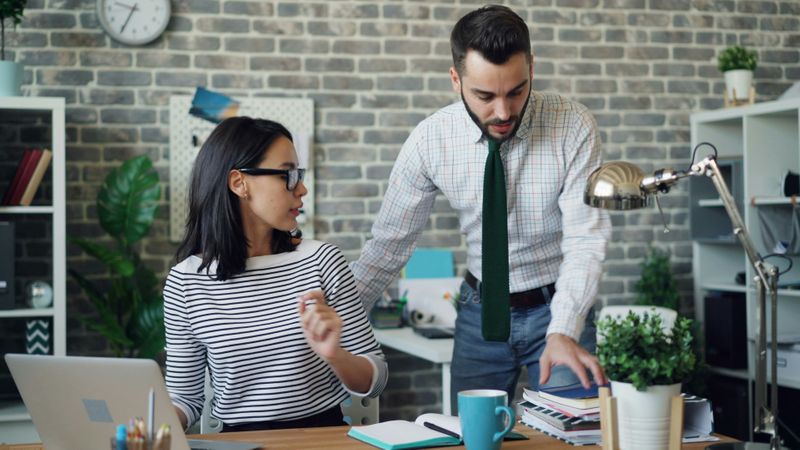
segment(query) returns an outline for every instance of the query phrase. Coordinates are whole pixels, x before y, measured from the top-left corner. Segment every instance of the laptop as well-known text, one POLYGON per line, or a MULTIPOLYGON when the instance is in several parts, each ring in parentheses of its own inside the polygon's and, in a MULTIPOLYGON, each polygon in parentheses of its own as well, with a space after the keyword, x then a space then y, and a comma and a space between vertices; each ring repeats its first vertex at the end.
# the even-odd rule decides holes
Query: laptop
POLYGON ((154 425, 169 424, 171 429, 171 450, 248 450, 261 448, 261 444, 223 441, 187 439, 183 431, 168 394, 160 368, 154 360, 142 359, 12 354, 11 354, 5 354, 5 360, 46 450, 108 450, 118 424, 127 424, 130 418, 141 417, 147 421, 148 401, 150 389, 155 391, 154 425))

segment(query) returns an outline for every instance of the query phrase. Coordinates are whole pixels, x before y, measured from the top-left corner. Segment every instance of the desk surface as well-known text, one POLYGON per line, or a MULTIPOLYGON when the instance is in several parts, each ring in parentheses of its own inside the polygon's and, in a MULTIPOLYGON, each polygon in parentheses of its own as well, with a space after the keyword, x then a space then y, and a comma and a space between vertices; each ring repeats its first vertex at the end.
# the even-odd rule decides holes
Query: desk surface
POLYGON ((441 363, 448 364, 451 362, 453 347, 453 338, 437 339, 432 339, 426 338, 417 334, 409 327, 389 329, 374 329, 374 333, 377 340, 380 344, 435 363, 441 363))
MULTIPOLYGON (((330 427, 261 431, 217 434, 190 436, 197 438, 223 440, 233 440, 262 443, 265 450, 283 449, 326 450, 349 449, 360 449, 367 450, 376 448, 347 436, 348 426, 330 427)), ((564 450, 571 450, 575 447, 544 435, 530 428, 517 424, 515 430, 528 436, 530 440, 504 442, 502 448, 506 450, 511 449, 564 450)), ((0 450, 42 450, 41 445, 14 445, 6 446, 0 445, 0 450)), ((710 443, 683 444, 682 449, 702 449, 710 443)), ((449 449, 464 449, 463 445, 456 447, 445 447, 449 449)), ((735 440, 723 438, 723 442, 735 440)))

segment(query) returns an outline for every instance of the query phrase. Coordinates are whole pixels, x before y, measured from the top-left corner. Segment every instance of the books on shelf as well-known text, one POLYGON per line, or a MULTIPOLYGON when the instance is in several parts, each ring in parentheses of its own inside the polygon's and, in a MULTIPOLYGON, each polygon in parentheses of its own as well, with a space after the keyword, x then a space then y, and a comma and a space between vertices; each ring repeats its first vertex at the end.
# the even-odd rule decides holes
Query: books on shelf
POLYGON ((49 166, 52 156, 52 152, 47 149, 26 149, 17 167, 15 174, 2 199, 2 205, 11 206, 21 205, 26 206, 30 205, 41 182, 49 166))

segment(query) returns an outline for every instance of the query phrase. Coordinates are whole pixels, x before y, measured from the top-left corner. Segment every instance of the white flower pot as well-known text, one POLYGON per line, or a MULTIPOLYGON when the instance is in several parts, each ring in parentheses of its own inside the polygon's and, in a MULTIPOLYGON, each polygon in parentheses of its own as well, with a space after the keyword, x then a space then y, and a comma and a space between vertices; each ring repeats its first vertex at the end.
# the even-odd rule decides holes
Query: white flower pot
POLYGON ((24 72, 22 64, 11 61, 0 60, 0 97, 17 96, 21 95, 20 87, 21 87, 24 77, 24 72))
POLYGON ((749 70, 742 70, 731 70, 724 72, 727 95, 729 99, 736 100, 745 100, 749 98, 750 87, 752 83, 753 72, 749 70))
POLYGON ((681 384, 649 386, 645 391, 637 391, 633 384, 611 381, 612 395, 617 398, 617 425, 621 450, 667 450, 669 442, 670 417, 671 399, 675 396, 680 394, 681 384))

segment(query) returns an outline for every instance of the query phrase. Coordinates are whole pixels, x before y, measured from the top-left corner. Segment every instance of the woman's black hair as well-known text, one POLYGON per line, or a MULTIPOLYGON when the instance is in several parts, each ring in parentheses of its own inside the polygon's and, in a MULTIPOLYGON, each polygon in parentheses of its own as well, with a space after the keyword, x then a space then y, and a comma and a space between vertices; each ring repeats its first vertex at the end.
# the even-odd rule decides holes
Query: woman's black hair
POLYGON ((457 22, 451 33, 450 41, 454 67, 460 76, 464 75, 464 61, 469 50, 474 50, 478 52, 487 60, 496 65, 505 63, 515 54, 524 52, 529 64, 531 60, 531 47, 529 30, 523 19, 508 7, 500 5, 488 5, 467 13, 457 22))
MULTIPOLYGON (((292 141, 291 133, 282 125, 274 121, 244 117, 234 117, 225 120, 216 127, 202 146, 195 161, 191 176, 189 195, 189 209, 184 238, 177 251, 177 261, 181 261, 191 255, 200 255, 202 263, 197 271, 209 268, 212 262, 217 262, 216 279, 222 281, 245 271, 249 243, 244 234, 240 211, 239 197, 228 188, 228 175, 231 170, 240 168, 257 167, 265 155, 265 151, 278 138, 285 137, 292 141)), ((273 230, 271 250, 273 254, 293 251, 296 247, 287 231, 273 230)))

